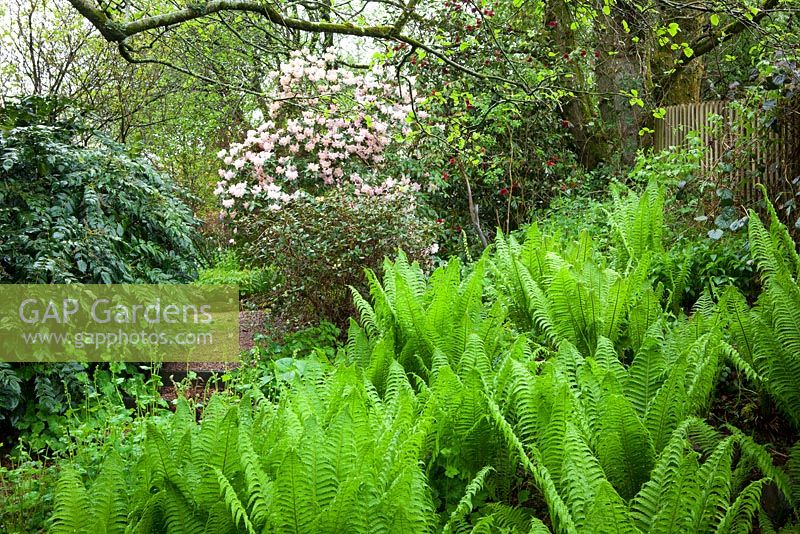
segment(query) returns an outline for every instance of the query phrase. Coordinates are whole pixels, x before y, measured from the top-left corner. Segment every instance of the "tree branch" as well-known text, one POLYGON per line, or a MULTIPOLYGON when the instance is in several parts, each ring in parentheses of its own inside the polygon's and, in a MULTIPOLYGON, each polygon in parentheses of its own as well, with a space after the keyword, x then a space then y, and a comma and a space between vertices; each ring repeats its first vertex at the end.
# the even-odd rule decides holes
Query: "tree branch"
POLYGON ((717 30, 712 29, 709 33, 702 35, 693 41, 690 46, 694 53, 691 57, 683 58, 682 62, 676 65, 674 71, 663 81, 663 87, 667 87, 674 83, 683 70, 693 61, 712 51, 719 45, 731 39, 746 29, 750 25, 757 26, 762 19, 770 14, 772 9, 778 5, 779 0, 766 0, 758 12, 749 20, 739 18, 725 26, 717 30))
MULTIPOLYGON (((146 17, 129 22, 121 22, 113 21, 93 5, 91 0, 68 0, 72 5, 97 28, 106 40, 124 45, 124 41, 129 37, 152 30, 172 26, 225 11, 234 11, 254 13, 262 16, 274 24, 285 28, 308 32, 358 36, 402 42, 425 51, 450 66, 478 79, 494 81, 525 89, 525 84, 520 81, 482 73, 453 60, 440 51, 423 42, 398 32, 416 5, 416 0, 411 0, 399 21, 403 24, 390 25, 358 26, 348 23, 316 22, 284 16, 271 5, 252 0, 212 0, 202 6, 185 8, 162 14, 146 17)), ((138 62, 158 63, 181 70, 166 62, 147 59, 138 62)), ((124 49, 128 54, 122 56, 129 61, 136 62, 130 55, 130 49, 124 49)))
POLYGON ((713 50, 718 45, 731 39, 748 27, 748 23, 754 25, 758 25, 763 18, 770 14, 770 10, 778 5, 778 0, 766 0, 751 20, 743 20, 740 18, 720 29, 701 36, 692 43, 691 47, 694 52, 693 57, 686 58, 684 64, 688 64, 693 60, 713 50))
POLYGON ((284 16, 269 4, 248 0, 213 0, 202 6, 185 8, 162 14, 146 17, 126 23, 114 22, 93 5, 90 0, 69 0, 72 5, 97 28, 106 39, 113 42, 120 42, 131 36, 151 30, 183 23, 223 11, 235 11, 257 13, 274 24, 296 30, 319 33, 326 32, 339 34, 379 38, 384 39, 394 37, 394 28, 390 26, 358 26, 346 23, 314 22, 284 16))

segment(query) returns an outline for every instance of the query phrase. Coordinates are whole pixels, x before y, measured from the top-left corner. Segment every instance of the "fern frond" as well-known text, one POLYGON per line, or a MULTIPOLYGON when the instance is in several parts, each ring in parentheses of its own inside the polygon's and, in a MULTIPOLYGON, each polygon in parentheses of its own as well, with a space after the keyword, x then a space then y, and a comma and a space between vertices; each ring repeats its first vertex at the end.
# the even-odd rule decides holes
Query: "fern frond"
POLYGON ((737 534, 741 533, 746 534, 751 532, 755 517, 761 507, 760 502, 763 487, 771 480, 767 478, 763 478, 752 482, 740 493, 734 502, 727 511, 721 522, 719 527, 716 532, 723 534, 737 534))
POLYGON ((452 532, 452 524, 460 520, 474 508, 473 501, 476 495, 484 486, 486 477, 494 470, 491 466, 484 466, 469 483, 465 489, 465 493, 459 501, 458 505, 453 511, 443 529, 444 534, 452 532))
POLYGON ((217 478, 220 489, 220 495, 224 500, 226 506, 230 513, 234 523, 237 527, 242 523, 249 534, 255 534, 255 530, 245 507, 239 499, 235 489, 232 486, 221 470, 213 466, 212 469, 217 478))
POLYGON ((600 462, 609 479, 624 499, 630 499, 636 494, 647 479, 653 464, 654 453, 648 432, 637 416, 630 402, 620 394, 608 396, 604 404, 601 417, 601 429, 597 445, 600 462))
POLYGON ((89 499, 81 477, 73 467, 68 467, 60 474, 56 489, 55 510, 53 517, 53 523, 51 531, 55 534, 71 534, 83 531, 86 526, 87 514, 89 507, 89 499))

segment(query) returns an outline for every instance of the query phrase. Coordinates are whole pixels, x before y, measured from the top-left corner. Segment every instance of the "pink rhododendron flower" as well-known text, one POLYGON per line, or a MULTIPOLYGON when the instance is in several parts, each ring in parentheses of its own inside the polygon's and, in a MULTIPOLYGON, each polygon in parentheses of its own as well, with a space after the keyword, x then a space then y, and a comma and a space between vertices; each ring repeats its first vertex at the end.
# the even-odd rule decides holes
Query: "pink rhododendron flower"
POLYGON ((244 140, 218 152, 225 166, 218 172, 221 179, 214 191, 231 218, 236 216, 236 207, 245 205, 249 208, 277 209, 308 191, 317 195, 330 188, 347 188, 356 195, 384 196, 388 198, 404 198, 409 209, 416 207, 414 194, 421 190, 420 184, 406 176, 399 176, 388 163, 390 154, 411 155, 395 141, 411 133, 414 122, 406 120, 414 111, 413 103, 418 101, 414 88, 415 79, 407 79, 401 88, 395 67, 376 64, 368 71, 356 71, 335 65, 336 55, 332 48, 321 56, 295 51, 267 81, 271 101, 265 122, 247 131, 244 140))
POLYGON ((228 189, 228 193, 232 196, 236 198, 242 198, 247 190, 247 182, 242 182, 232 186, 228 189))

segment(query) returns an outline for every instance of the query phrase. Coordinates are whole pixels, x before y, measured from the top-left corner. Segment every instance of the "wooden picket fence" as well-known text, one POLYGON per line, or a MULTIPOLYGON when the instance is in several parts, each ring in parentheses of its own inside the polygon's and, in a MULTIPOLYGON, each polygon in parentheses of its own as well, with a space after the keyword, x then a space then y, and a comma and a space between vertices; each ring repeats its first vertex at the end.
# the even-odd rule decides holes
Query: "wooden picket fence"
POLYGON ((687 134, 691 131, 698 132, 706 151, 701 166, 701 174, 712 179, 736 192, 738 201, 746 205, 753 205, 762 197, 755 184, 762 183, 766 186, 772 200, 778 204, 794 197, 800 189, 800 125, 800 107, 797 102, 781 107, 774 123, 768 126, 762 124, 757 114, 743 121, 738 113, 725 101, 710 101, 694 104, 686 104, 667 107, 663 120, 656 120, 654 147, 658 150, 687 145, 687 134))

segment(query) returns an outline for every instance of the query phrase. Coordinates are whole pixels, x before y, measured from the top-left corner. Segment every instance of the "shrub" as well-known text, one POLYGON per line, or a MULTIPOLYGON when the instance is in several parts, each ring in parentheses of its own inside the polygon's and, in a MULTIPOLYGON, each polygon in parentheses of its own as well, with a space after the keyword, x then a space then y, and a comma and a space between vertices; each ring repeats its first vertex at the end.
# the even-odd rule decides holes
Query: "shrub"
POLYGON ((433 251, 434 224, 417 216, 415 205, 406 198, 352 196, 339 189, 320 197, 303 196, 292 201, 280 210, 268 211, 245 223, 239 230, 245 235, 242 253, 244 259, 254 264, 272 265, 282 274, 284 305, 292 307, 292 314, 300 319, 327 318, 342 327, 352 311, 347 286, 363 287, 363 269, 380 267, 385 256, 391 255, 401 246, 412 257, 425 261, 433 251))
POLYGON ((220 197, 222 217, 231 224, 235 242, 241 246, 243 260, 252 265, 274 265, 284 280, 284 304, 300 322, 324 317, 342 325, 352 310, 348 305, 347 285, 359 285, 364 267, 377 267, 385 256, 401 246, 418 259, 433 244, 433 231, 417 209, 425 169, 395 165, 397 153, 408 159, 406 142, 412 134, 412 118, 423 119, 424 113, 414 114, 415 93, 399 85, 393 69, 377 64, 367 71, 355 71, 336 64, 333 49, 320 56, 295 54, 273 76, 273 103, 263 124, 248 132, 245 139, 218 153, 223 162, 215 193, 220 197))
MULTIPOLYGON (((126 154, 124 147, 81 125, 79 112, 63 101, 30 96, 0 107, 0 283, 157 283, 190 281, 196 274, 196 220, 180 198, 180 192, 169 178, 158 173, 145 160, 126 154)), ((57 448, 57 439, 66 431, 60 417, 72 406, 97 393, 89 382, 90 373, 84 364, 46 364, 0 365, 0 420, 29 435, 33 449, 57 448)))
POLYGON ((180 199, 180 192, 169 178, 158 173, 142 159, 128 155, 124 148, 96 132, 83 128, 71 109, 62 102, 37 98, 26 98, 0 108, 0 251, 0 281, 16 283, 155 283, 188 281, 194 277, 197 252, 194 244, 196 220, 180 199))

